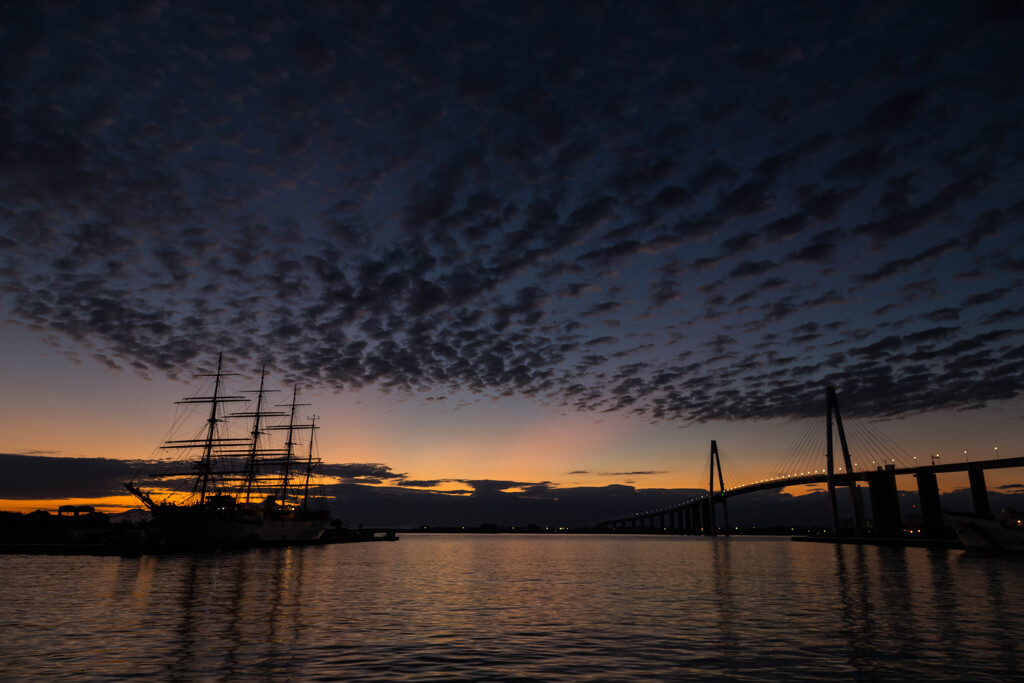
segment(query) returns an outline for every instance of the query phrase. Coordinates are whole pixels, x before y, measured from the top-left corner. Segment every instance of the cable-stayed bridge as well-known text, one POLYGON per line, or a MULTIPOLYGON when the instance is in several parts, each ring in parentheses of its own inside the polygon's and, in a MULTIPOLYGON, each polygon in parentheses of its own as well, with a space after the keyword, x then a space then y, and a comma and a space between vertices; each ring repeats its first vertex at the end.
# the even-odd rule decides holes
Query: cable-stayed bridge
POLYGON ((867 425, 858 424, 855 428, 863 451, 856 458, 851 454, 846 430, 834 388, 826 387, 826 441, 822 458, 820 442, 814 435, 817 429, 806 429, 773 474, 758 478, 742 471, 738 473, 744 484, 726 487, 717 441, 712 440, 708 462, 709 492, 672 506, 607 519, 597 524, 597 528, 707 535, 729 534, 727 499, 755 492, 809 484, 826 484, 831 511, 833 535, 861 536, 870 528, 873 535, 884 537, 900 537, 903 528, 895 476, 912 475, 916 477, 922 518, 922 536, 939 537, 944 526, 936 474, 966 471, 968 475, 974 513, 985 516, 991 515, 985 478, 985 471, 1024 466, 1024 457, 996 458, 953 463, 942 462, 938 454, 923 462, 909 455, 881 433, 867 425), (845 524, 840 518, 839 501, 841 495, 848 495, 852 515, 845 524), (871 516, 867 516, 863 493, 866 487, 871 516))

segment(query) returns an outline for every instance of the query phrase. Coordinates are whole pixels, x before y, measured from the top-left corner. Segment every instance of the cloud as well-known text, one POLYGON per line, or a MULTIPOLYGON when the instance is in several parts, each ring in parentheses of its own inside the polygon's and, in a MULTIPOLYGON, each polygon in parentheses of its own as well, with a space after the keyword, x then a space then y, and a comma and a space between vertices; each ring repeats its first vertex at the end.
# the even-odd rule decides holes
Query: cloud
POLYGON ((917 114, 918 110, 926 98, 926 94, 921 88, 913 88, 893 96, 875 107, 869 112, 858 129, 859 134, 867 136, 877 136, 890 134, 907 127, 917 114))
POLYGON ((777 264, 769 260, 764 260, 760 261, 744 261, 739 264, 729 273, 731 277, 748 277, 762 275, 777 267, 777 264))
POLYGON ((600 472, 598 476, 634 476, 651 475, 664 474, 664 471, 645 470, 643 471, 619 472, 600 472))
POLYGON ((868 180, 888 168, 893 162, 886 150, 880 146, 875 146, 855 151, 849 156, 834 161, 825 173, 825 177, 830 180, 868 180))
POLYGON ((524 489, 542 486, 546 486, 549 482, 524 482, 492 480, 461 480, 472 488, 476 495, 484 496, 507 492, 510 489, 524 489))
POLYGON ((952 239, 923 250, 911 257, 892 260, 883 264, 874 272, 862 274, 859 278, 860 282, 873 283, 898 275, 906 271, 911 267, 919 263, 934 259, 958 247, 958 240, 952 239))
POLYGON ((127 495, 123 483, 150 472, 155 463, 143 461, 132 461, 104 458, 86 458, 43 456, 33 452, 29 454, 0 454, 0 464, 5 474, 0 481, 0 498, 24 500, 104 497, 127 495))
POLYGON ((400 483, 403 487, 418 488, 435 488, 443 483, 445 483, 449 480, 437 479, 439 480, 422 480, 402 479, 400 483))
POLYGON ((402 479, 405 475, 392 472, 390 467, 377 463, 349 463, 341 464, 325 463, 320 467, 323 474, 330 477, 335 477, 346 480, 371 479, 379 481, 390 479, 402 479))
MULTIPOLYGON (((960 7, 921 25, 907 19, 930 9, 923 1, 871 21, 836 24, 826 8, 795 16, 777 2, 781 35, 745 18, 725 19, 714 7, 649 5, 620 22, 596 7, 533 8, 530 21, 500 4, 460 11, 409 6, 399 22, 388 4, 354 2, 343 12, 260 5, 241 13, 196 3, 153 3, 126 15, 86 3, 56 13, 28 4, 9 19, 0 167, 0 307, 3 321, 68 353, 143 376, 192 374, 221 351, 242 371, 266 360, 281 377, 342 391, 373 387, 397 399, 465 393, 479 400, 519 396, 554 406, 680 422, 800 415, 812 387, 830 383, 867 393, 867 404, 885 415, 1014 399, 1022 390, 1014 335, 988 337, 1017 321, 1024 245, 1012 229, 1024 211, 1008 180, 1021 176, 1019 74, 1010 59, 1019 12, 988 22, 985 10, 960 7), (893 59, 873 37, 892 34, 913 58, 893 59), (813 335, 791 335, 788 328, 814 320, 823 324, 813 335), (780 356, 770 340, 793 339, 799 348, 780 356), (959 35, 956 51, 938 49, 943 35, 959 35), (928 331, 956 322, 958 330, 931 340, 928 331), (902 383, 914 387, 883 399, 884 389, 902 383)), ((350 477, 395 482, 400 474, 351 470, 350 477)))
POLYGON ((439 527, 474 527, 486 524, 525 528, 529 525, 549 526, 588 527, 607 518, 670 505, 695 495, 696 491, 681 489, 637 489, 632 486, 618 484, 599 487, 575 487, 557 488, 540 485, 531 486, 521 493, 492 491, 486 495, 464 495, 352 484, 341 484, 327 488, 336 501, 332 508, 335 515, 354 527, 360 525, 411 528, 425 525, 439 527))

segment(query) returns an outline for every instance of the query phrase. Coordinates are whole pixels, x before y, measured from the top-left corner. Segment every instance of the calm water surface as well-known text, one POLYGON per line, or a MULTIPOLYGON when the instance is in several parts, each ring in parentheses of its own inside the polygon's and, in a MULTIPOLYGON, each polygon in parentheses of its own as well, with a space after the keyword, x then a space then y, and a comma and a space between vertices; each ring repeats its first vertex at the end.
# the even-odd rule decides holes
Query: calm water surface
POLYGON ((1021 680, 1024 668, 1024 561, 965 556, 961 551, 819 545, 779 539, 710 539, 681 537, 408 535, 399 542, 139 558, 0 556, 0 681, 154 678, 164 680, 794 680, 1021 680))

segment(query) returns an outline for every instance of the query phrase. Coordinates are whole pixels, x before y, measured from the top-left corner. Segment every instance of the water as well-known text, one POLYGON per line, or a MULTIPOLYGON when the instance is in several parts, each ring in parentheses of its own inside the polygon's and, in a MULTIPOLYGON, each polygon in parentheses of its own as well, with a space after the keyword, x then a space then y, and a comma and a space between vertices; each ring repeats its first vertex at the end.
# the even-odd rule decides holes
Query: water
POLYGON ((926 677, 930 680, 1002 681, 1019 678, 1024 662, 1019 636, 1024 632, 1024 561, 966 556, 959 551, 819 545, 769 538, 709 539, 680 537, 408 535, 399 542, 139 558, 35 556, 0 556, 0 677, 3 681, 156 679, 245 681, 388 680, 891 680, 926 677))

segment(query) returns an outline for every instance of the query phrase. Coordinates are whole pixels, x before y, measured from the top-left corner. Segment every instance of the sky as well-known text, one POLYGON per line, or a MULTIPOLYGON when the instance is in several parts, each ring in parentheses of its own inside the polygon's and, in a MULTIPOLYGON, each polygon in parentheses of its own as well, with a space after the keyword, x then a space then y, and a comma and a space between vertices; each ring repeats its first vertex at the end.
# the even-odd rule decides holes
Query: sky
MULTIPOLYGON (((511 508, 588 500, 588 514, 619 512, 706 487, 709 441, 717 439, 732 480, 766 475, 786 463, 806 421, 816 419, 824 451, 824 386, 836 385, 845 411, 876 424, 906 458, 1020 455, 1024 378, 1024 163, 1023 10, 1018 2, 561 2, 64 2, 3 2, 0 17, 0 399, 0 508, 9 509, 69 500, 119 501, 123 463, 155 459, 179 398, 191 394, 221 352, 243 388, 264 364, 281 387, 298 385, 321 419, 320 450, 347 514, 373 524, 376 500, 446 520, 501 518, 511 508)), ((992 473, 989 484, 1023 492, 1019 471, 992 473)), ((964 482, 939 479, 948 492, 964 482)))

